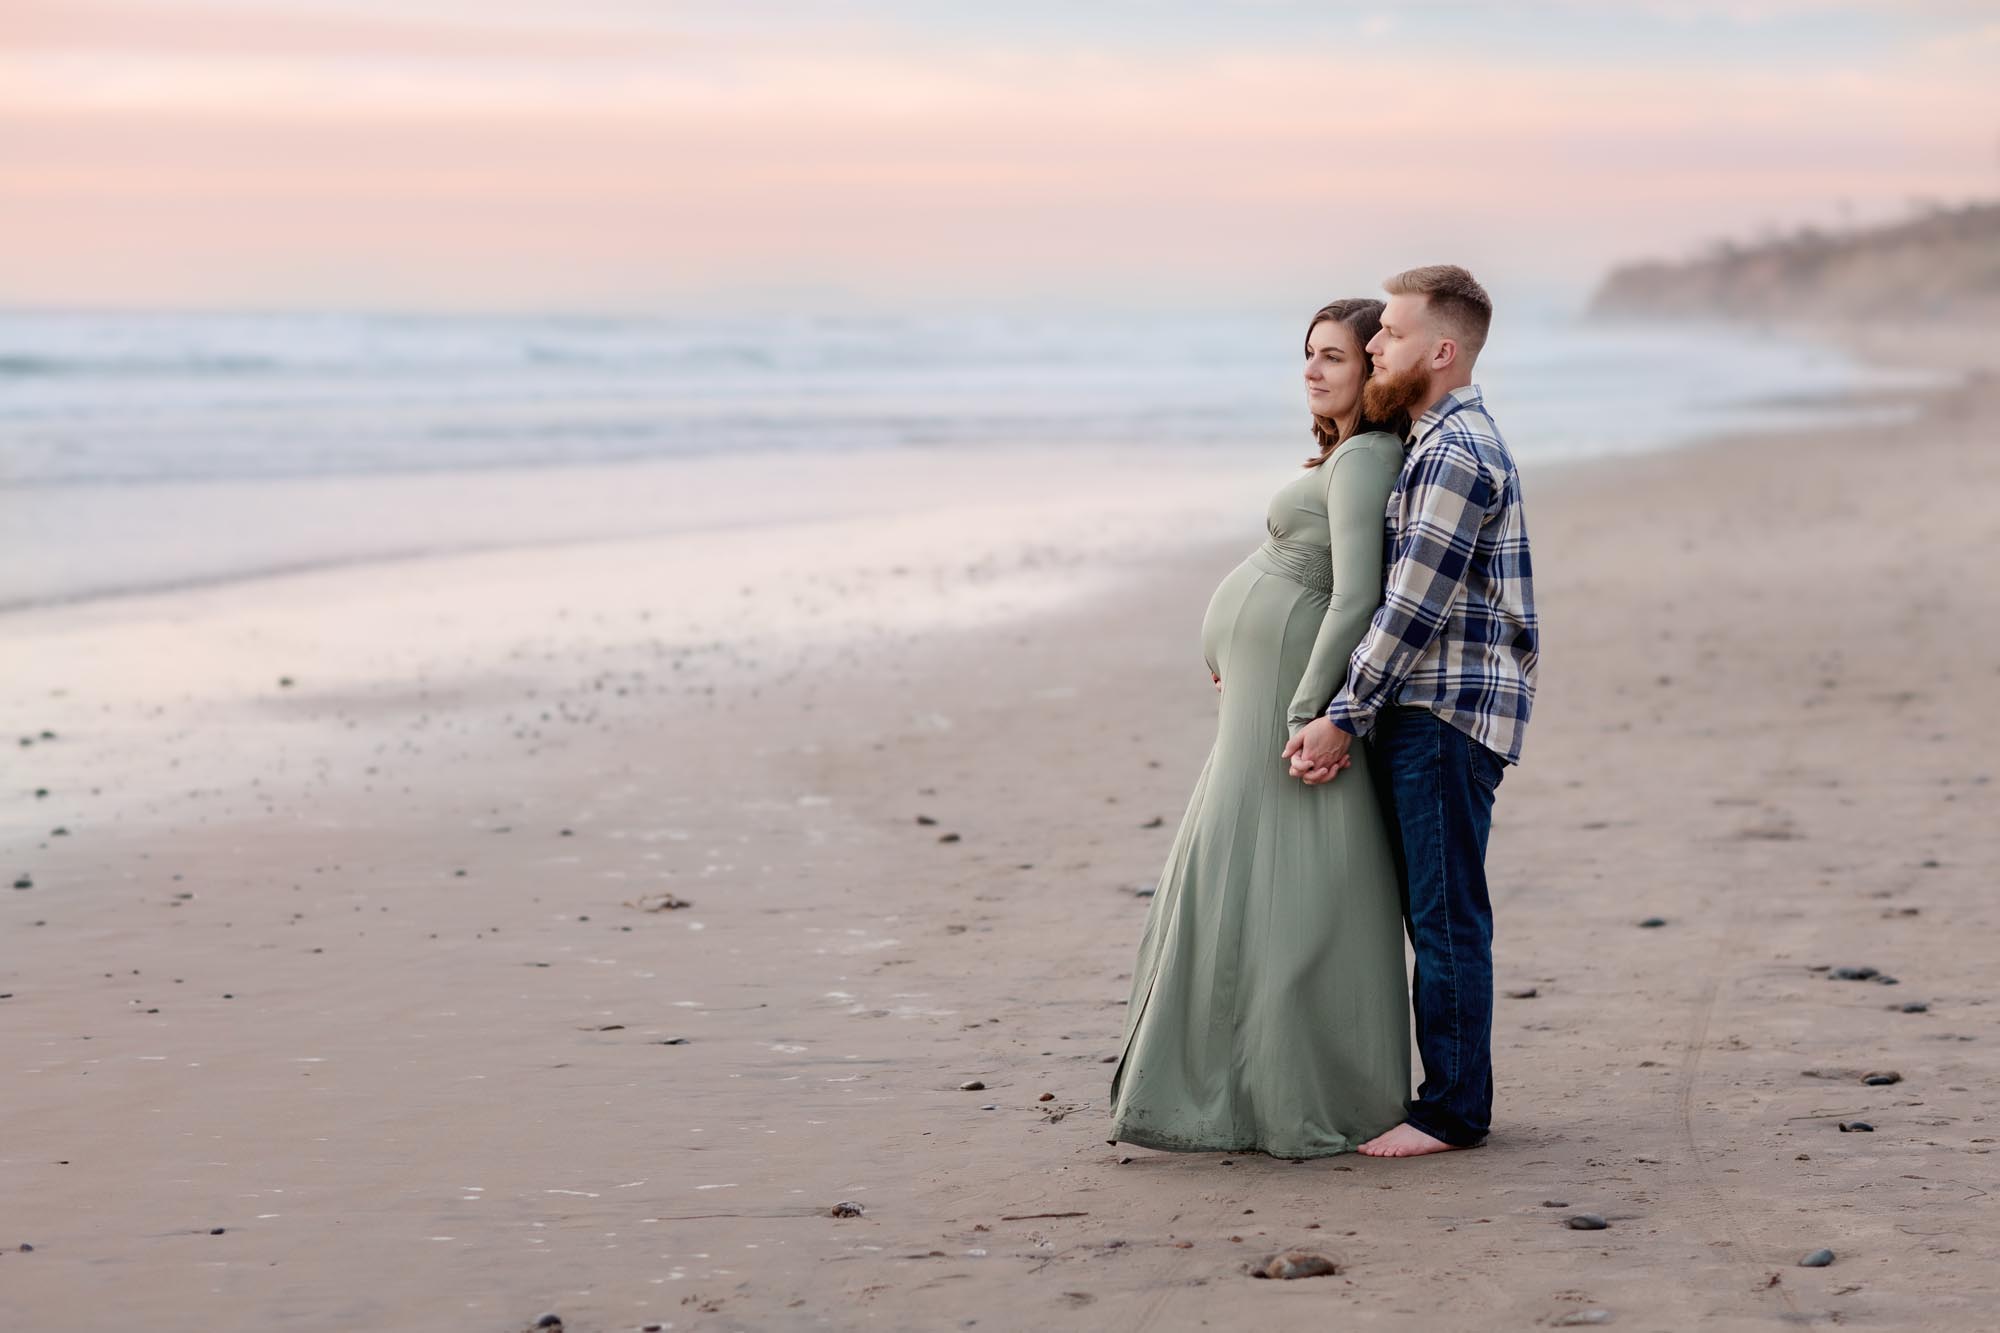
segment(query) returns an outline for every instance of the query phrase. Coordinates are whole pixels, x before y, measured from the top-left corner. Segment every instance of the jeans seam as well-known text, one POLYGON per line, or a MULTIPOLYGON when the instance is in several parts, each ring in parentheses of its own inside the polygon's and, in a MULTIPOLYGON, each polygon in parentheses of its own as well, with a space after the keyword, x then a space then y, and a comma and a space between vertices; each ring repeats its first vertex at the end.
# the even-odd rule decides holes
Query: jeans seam
POLYGON ((1451 1039, 1448 1081, 1450 1086, 1457 1086, 1460 1077, 1461 1031, 1458 977, 1456 973, 1455 932, 1450 903, 1451 887, 1449 880, 1451 858, 1444 844, 1445 822, 1445 789, 1443 777, 1445 739, 1442 727, 1433 727, 1436 744, 1436 801, 1434 813, 1440 877, 1440 902, 1445 924, 1444 942, 1451 1010, 1451 1039))

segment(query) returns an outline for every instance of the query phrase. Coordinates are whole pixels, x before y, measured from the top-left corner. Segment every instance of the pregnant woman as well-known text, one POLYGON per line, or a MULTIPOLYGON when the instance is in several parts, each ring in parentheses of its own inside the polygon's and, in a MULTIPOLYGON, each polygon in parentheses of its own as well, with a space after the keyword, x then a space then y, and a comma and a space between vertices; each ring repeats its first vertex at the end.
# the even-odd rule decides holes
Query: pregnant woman
POLYGON ((1251 1151, 1299 1159, 1345 1153, 1402 1121, 1410 1085, 1409 1020, 1398 875, 1363 742, 1350 750, 1349 770, 1318 786, 1294 779, 1283 753, 1290 736, 1326 710, 1382 596, 1385 508, 1402 463, 1407 419, 1376 423, 1363 419, 1361 400, 1383 302, 1352 298, 1321 308, 1307 328, 1305 383, 1319 452, 1268 504, 1267 540, 1222 580, 1208 607, 1201 631, 1204 656, 1220 694, 1218 732, 1167 857, 1141 938, 1110 1101, 1112 1141, 1176 1151, 1251 1151))

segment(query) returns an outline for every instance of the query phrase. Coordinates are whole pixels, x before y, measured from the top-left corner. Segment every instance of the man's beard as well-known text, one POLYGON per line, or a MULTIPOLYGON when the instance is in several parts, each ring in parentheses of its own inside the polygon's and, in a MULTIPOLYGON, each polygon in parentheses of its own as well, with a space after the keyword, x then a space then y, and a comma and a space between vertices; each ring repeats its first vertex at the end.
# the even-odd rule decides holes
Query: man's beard
POLYGON ((1399 411, 1408 412, 1413 418, 1425 403, 1429 391, 1430 377, 1428 368, 1418 365, 1402 373, 1376 372, 1363 383, 1361 404, 1364 415, 1372 421, 1386 422, 1399 411))

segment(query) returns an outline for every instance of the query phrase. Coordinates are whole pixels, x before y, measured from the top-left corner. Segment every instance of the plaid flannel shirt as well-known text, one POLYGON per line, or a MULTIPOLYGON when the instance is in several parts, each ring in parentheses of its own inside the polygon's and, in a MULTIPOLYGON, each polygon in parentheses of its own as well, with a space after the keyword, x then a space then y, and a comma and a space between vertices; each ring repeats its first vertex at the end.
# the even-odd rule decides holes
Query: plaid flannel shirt
POLYGON ((1356 736, 1369 734, 1381 709, 1392 703, 1422 706, 1515 764, 1532 703, 1538 656, 1538 624, 1533 600, 1530 556, 1517 469, 1474 384, 1453 390, 1412 423, 1409 454, 1384 512, 1388 555, 1385 598, 1350 658, 1348 677, 1326 712, 1335 725, 1356 736))

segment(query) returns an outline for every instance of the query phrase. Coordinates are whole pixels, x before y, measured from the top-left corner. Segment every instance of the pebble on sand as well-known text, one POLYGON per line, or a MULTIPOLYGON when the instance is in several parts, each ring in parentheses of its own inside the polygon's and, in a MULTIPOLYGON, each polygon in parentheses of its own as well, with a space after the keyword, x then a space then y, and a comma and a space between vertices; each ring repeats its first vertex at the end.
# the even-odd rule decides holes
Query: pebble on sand
POLYGON ((1527 987, 1509 990, 1505 992, 1507 998, 1518 999, 1536 998, 1538 994, 1538 989, 1534 987, 1527 987))
POLYGON ((1599 1308, 1593 1308, 1566 1313, 1551 1320, 1551 1326, 1556 1327, 1587 1326, 1605 1325, 1611 1322, 1613 1317, 1610 1311, 1599 1308))
POLYGON ((1904 1013, 1928 1013, 1929 1005, 1924 1002, 1908 1002, 1900 1005, 1893 1005, 1889 1007, 1904 1013))
POLYGON ((13 883, 12 887, 19 890, 31 889, 33 886, 32 878, 26 874, 21 874, 13 883))
POLYGON ((1259 1278, 1288 1280, 1339 1274, 1340 1270, 1336 1262, 1326 1256, 1314 1252, 1291 1250, 1274 1255, 1251 1269, 1251 1276, 1259 1278))
POLYGON ((1851 1132, 1870 1133, 1874 1132, 1874 1127, 1869 1122, 1856 1120, 1838 1123, 1839 1132, 1847 1133, 1851 1132))
POLYGON ((1829 969, 1827 975, 1829 980, 1870 980, 1880 975, 1877 969, 1871 966, 1837 966, 1829 969))
POLYGON ((1665 918, 1654 916, 1643 919, 1636 924, 1643 928, 1657 928, 1665 926, 1667 922, 1665 918))
POLYGON ((863 1215, 865 1211, 864 1206, 859 1203, 851 1201, 840 1201, 833 1205, 829 1211, 829 1215, 836 1217, 857 1217, 863 1215))
POLYGON ((1566 1219, 1566 1224, 1570 1229, 1585 1230, 1599 1230, 1608 1228, 1608 1222, 1602 1216, 1588 1213, 1581 1213, 1572 1215, 1566 1219))
POLYGON ((627 900, 624 905, 643 911, 655 913, 681 909, 692 905, 691 901, 665 891, 643 895, 634 900, 627 900))
POLYGON ((959 1090, 966 1091, 974 1091, 983 1090, 987 1087, 982 1081, 974 1079, 963 1082, 959 1085, 959 1090))
POLYGON ((1863 1084, 1871 1086, 1884 1086, 1896 1084, 1902 1081, 1903 1076, 1898 1071, 1880 1071, 1865 1074, 1862 1079, 1863 1084))
POLYGON ((1823 1267, 1831 1265, 1835 1259, 1834 1251, 1826 1248, 1821 1248, 1808 1254, 1801 1259, 1798 1266, 1811 1267, 1823 1267))

